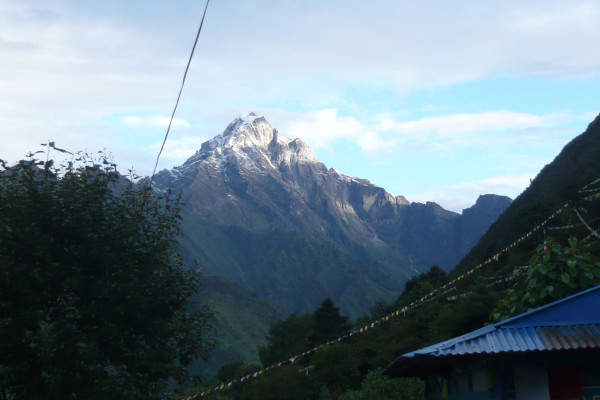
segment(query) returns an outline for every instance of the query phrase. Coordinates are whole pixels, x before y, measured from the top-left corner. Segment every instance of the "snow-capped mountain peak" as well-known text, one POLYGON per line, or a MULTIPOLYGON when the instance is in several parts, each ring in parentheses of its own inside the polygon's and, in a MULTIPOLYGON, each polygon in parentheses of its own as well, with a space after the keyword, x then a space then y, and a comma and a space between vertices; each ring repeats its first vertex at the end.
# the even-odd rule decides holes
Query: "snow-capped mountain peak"
MULTIPOLYGON (((289 140, 273 128, 264 117, 249 112, 234 119, 221 134, 204 143, 199 151, 182 165, 169 171, 164 170, 155 176, 154 189, 161 192, 169 188, 181 193, 186 204, 187 226, 202 225, 237 226, 249 232, 297 231, 320 242, 334 243, 345 253, 354 255, 393 279, 404 280, 412 262, 419 266, 439 265, 447 269, 458 262, 464 253, 462 249, 472 247, 473 239, 461 220, 459 215, 443 209, 434 203, 411 203, 402 196, 393 196, 367 180, 348 176, 332 168, 328 169, 317 158, 308 145, 299 139, 289 140), (426 243, 434 243, 436 251, 426 243)), ((496 214, 473 213, 486 230, 496 214)), ((244 271, 236 269, 242 283, 247 276, 244 271)))
POLYGON ((293 165, 311 165, 321 169, 326 169, 308 144, 300 139, 291 140, 282 135, 263 117, 251 112, 241 114, 230 123, 222 133, 203 143, 200 149, 182 165, 171 170, 163 170, 155 177, 153 185, 157 191, 162 191, 176 182, 180 185, 191 182, 198 173, 199 168, 207 168, 214 171, 222 171, 229 165, 235 164, 237 168, 261 175, 273 173, 280 174, 279 169, 293 165))
POLYGON ((255 162, 266 161, 276 168, 282 163, 288 164, 293 162, 306 163, 319 163, 318 159, 311 148, 304 142, 299 139, 290 140, 282 135, 263 117, 251 112, 241 115, 232 121, 222 133, 207 142, 203 143, 199 155, 202 159, 213 158, 220 162, 224 162, 229 157, 233 156, 239 159, 245 159, 249 162, 255 162))

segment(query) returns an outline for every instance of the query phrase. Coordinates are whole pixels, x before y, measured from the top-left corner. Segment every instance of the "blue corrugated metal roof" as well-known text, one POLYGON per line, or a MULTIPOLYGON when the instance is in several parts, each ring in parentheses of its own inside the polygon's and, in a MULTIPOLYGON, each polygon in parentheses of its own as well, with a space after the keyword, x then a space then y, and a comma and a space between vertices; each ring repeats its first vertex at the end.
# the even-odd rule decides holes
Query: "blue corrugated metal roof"
POLYGON ((444 356, 480 354, 494 354, 510 352, 565 350, 600 348, 600 323, 591 325, 559 326, 553 327, 549 326, 520 328, 503 328, 485 331, 473 337, 460 337, 406 354, 402 357, 412 357, 416 355, 424 355, 436 357, 444 356))
POLYGON ((486 354, 515 353, 533 351, 552 351, 600 348, 600 285, 585 291, 493 325, 487 326, 473 332, 405 354, 397 358, 388 368, 404 359, 413 359, 417 357, 436 357, 486 354))

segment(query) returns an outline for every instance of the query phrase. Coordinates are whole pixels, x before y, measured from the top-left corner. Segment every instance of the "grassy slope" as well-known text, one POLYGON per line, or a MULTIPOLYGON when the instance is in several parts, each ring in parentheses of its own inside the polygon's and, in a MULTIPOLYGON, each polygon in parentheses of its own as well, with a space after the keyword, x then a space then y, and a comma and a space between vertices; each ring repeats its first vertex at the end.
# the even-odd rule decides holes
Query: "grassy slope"
POLYGON ((182 253, 189 265, 196 259, 206 276, 219 276, 242 286, 266 300, 285 313, 298 312, 312 312, 327 297, 331 297, 340 308, 344 314, 354 317, 361 315, 378 299, 393 300, 402 289, 394 284, 385 276, 346 254, 326 242, 318 242, 300 233, 275 230, 264 233, 253 233, 236 226, 225 227, 203 224, 188 224, 182 242, 182 253))
POLYGON ((182 253, 190 267, 196 260, 206 279, 198 295, 202 301, 212 304, 217 316, 218 324, 215 335, 219 344, 208 363, 198 362, 193 369, 205 378, 212 378, 220 366, 227 363, 241 361, 253 363, 258 361, 256 350, 258 345, 264 342, 270 322, 294 311, 312 312, 325 297, 332 297, 342 308, 344 314, 354 317, 363 314, 377 299, 393 300, 401 289, 393 287, 383 276, 372 277, 363 264, 343 254, 337 249, 322 243, 317 243, 298 233, 278 231, 260 235, 251 233, 236 227, 221 227, 201 224, 186 227, 186 234, 182 239, 182 253))
POLYGON ((208 362, 199 361, 193 367, 195 372, 208 379, 213 378, 218 368, 223 364, 240 361, 248 363, 259 363, 257 346, 263 344, 271 321, 282 318, 283 314, 241 287, 218 277, 208 277, 204 281, 201 289, 197 295, 200 300, 213 306, 217 321, 215 335, 218 345, 208 362))

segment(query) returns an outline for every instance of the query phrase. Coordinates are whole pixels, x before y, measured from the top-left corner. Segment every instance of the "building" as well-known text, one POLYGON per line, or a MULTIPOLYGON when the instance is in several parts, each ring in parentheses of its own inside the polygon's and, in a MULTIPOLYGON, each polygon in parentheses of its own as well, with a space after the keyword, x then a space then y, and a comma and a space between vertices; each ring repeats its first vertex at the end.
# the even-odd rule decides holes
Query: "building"
POLYGON ((392 376, 418 376, 426 381, 427 399, 464 400, 468 399, 567 400, 575 399, 600 400, 600 285, 590 289, 531 311, 452 339, 402 355, 392 362, 383 372, 392 376))

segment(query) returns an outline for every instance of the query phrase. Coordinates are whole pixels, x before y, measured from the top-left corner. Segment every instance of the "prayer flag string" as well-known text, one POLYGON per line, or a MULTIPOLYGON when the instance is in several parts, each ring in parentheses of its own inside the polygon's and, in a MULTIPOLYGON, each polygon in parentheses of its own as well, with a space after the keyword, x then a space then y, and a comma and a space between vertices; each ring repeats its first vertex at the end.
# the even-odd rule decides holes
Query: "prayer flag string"
POLYGON ((416 300, 379 319, 351 331, 346 334, 301 353, 275 364, 227 383, 215 386, 200 393, 193 396, 189 396, 184 400, 191 400, 203 397, 209 394, 227 390, 237 383, 241 383, 256 378, 273 369, 282 367, 293 363, 323 348, 343 341, 347 339, 364 333, 376 327, 382 323, 404 314, 408 311, 420 306, 436 297, 446 294, 455 289, 458 282, 469 277, 479 270, 490 264, 498 261, 500 257, 529 238, 536 232, 543 228, 553 219, 563 212, 570 205, 567 203, 545 220, 515 241, 500 251, 483 262, 470 269, 461 275, 449 282, 416 300))
MULTIPOLYGON (((486 266, 499 260, 499 258, 543 228, 554 229, 565 229, 575 227, 574 225, 559 227, 547 227, 548 223, 562 213, 570 206, 566 203, 549 217, 522 236, 486 260, 470 269, 456 278, 418 299, 379 319, 353 330, 338 338, 322 344, 290 358, 235 380, 215 386, 198 394, 185 398, 185 400, 197 399, 209 394, 227 390, 237 383, 241 383, 256 378, 273 369, 282 367, 291 364, 312 354, 321 349, 355 336, 365 333, 383 323, 406 313, 406 312, 457 289, 456 285, 461 281, 469 277, 486 266)), ((487 278, 495 280, 489 284, 493 285, 515 279, 514 274, 508 274, 512 276, 507 275, 492 277, 487 278)), ((592 192, 598 189, 585 190, 591 186, 600 182, 600 178, 581 188, 580 192, 592 192)), ((575 208, 575 211, 586 226, 592 232, 590 236, 598 235, 580 216, 575 208)), ((583 198, 585 200, 592 200, 600 197, 600 192, 583 198)), ((447 297, 448 300, 454 300, 468 293, 461 294, 447 297)), ((526 269, 526 267, 516 267, 515 269, 526 269)))
POLYGON ((580 191, 578 192, 582 192, 584 191, 589 187, 598 183, 600 183, 600 177, 592 182, 582 187, 580 191))

